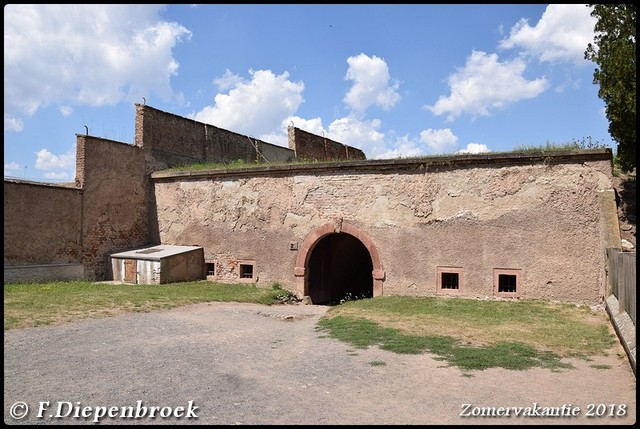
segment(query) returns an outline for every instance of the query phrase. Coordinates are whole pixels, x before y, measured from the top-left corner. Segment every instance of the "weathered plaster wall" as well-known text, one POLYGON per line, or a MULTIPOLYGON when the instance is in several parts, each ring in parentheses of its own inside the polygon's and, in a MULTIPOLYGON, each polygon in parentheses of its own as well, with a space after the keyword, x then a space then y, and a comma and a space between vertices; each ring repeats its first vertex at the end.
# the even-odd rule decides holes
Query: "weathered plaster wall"
POLYGON ((297 160, 323 161, 342 160, 364 160, 366 157, 363 151, 354 147, 323 137, 310 133, 295 127, 288 126, 288 145, 295 153, 297 160))
POLYGON ((144 105, 136 104, 136 117, 135 144, 149 151, 148 156, 150 171, 157 170, 179 165, 207 162, 229 162, 239 160, 250 162, 263 161, 267 160, 271 162, 285 162, 292 161, 295 153, 290 149, 275 145, 247 136, 166 112, 144 105))
POLYGON ((151 243, 150 226, 151 189, 145 165, 145 152, 140 147, 104 139, 81 135, 77 135, 77 164, 83 166, 83 174, 79 176, 79 184, 83 189, 83 260, 86 278, 94 280, 105 280, 109 278, 107 255, 115 251, 120 251, 151 243))
POLYGON ((160 283, 169 283, 205 279, 205 273, 203 249, 198 249, 190 252, 187 252, 163 259, 161 262, 160 283))
POLYGON ((276 281, 294 290, 296 282, 294 273, 297 251, 291 250, 291 243, 301 243, 314 229, 331 222, 343 222, 364 232, 378 249, 384 272, 383 295, 436 295, 437 266, 461 267, 464 279, 463 295, 477 297, 493 296, 493 269, 519 269, 522 274, 522 297, 593 303, 600 301, 604 292, 602 278, 604 267, 603 235, 600 212, 601 191, 611 188, 611 162, 597 157, 592 160, 587 156, 568 161, 541 160, 528 163, 519 159, 503 160, 496 156, 486 162, 479 158, 472 162, 440 161, 421 163, 357 164, 358 168, 314 168, 265 173, 214 174, 186 177, 156 174, 153 179, 157 204, 159 233, 162 243, 204 246, 206 259, 218 261, 217 269, 223 272, 230 261, 256 260, 257 284, 266 286, 276 281))
POLYGON ((81 262, 81 232, 82 190, 76 187, 51 185, 17 180, 4 180, 4 265, 44 264, 68 264, 81 262))

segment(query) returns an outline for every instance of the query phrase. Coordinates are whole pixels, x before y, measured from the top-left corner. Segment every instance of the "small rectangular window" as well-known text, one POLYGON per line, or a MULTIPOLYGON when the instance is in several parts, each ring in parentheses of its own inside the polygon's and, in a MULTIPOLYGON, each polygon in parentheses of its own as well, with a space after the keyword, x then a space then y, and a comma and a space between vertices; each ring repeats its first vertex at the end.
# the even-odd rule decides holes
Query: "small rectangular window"
POLYGON ((515 293, 516 291, 516 281, 517 277, 514 275, 503 274, 499 274, 498 279, 498 292, 515 293))
POLYGON ((441 280, 442 281, 441 286, 442 289, 452 289, 456 290, 459 289, 459 274, 457 273, 449 273, 445 272, 440 275, 442 275, 441 280))
POLYGON ((240 267, 240 277, 244 279, 253 277, 253 265, 241 264, 240 267))
POLYGON ((459 267, 437 267, 437 292, 442 293, 453 293, 457 294, 460 293, 463 286, 463 269, 459 267))
POLYGON ((239 261, 239 268, 238 275, 241 280, 246 281, 256 281, 255 261, 239 261))
POLYGON ((521 270, 517 269, 494 269, 494 295, 501 297, 519 297, 522 295, 521 274, 521 270))
POLYGON ((206 263, 207 276, 214 276, 215 274, 215 263, 206 263))

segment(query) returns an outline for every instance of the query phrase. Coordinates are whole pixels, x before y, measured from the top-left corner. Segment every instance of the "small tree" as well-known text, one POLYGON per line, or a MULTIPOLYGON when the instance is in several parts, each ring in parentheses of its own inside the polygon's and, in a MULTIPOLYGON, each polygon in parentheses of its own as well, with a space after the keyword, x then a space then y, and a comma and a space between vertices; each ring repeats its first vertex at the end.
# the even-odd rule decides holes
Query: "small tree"
POLYGON ((606 115, 609 122, 609 132, 613 140, 617 141, 617 157, 622 171, 632 171, 635 167, 636 159, 636 4, 589 4, 593 9, 590 15, 598 19, 594 29, 595 35, 593 44, 589 43, 585 52, 585 59, 595 62, 599 68, 595 68, 593 83, 601 85, 597 94, 605 103, 606 115))

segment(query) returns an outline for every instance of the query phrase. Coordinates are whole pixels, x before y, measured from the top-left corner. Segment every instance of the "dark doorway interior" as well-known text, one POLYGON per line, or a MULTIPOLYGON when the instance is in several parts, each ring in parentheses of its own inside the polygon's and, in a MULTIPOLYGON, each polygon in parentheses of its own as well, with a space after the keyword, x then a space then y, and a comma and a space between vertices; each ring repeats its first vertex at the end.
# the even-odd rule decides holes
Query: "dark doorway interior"
POLYGON ((334 233, 321 238, 312 251, 308 268, 309 272, 308 277, 309 296, 314 304, 325 305, 337 305, 344 299, 359 299, 373 296, 373 280, 372 276, 373 266, 371 257, 367 249, 362 242, 352 235, 344 233, 334 233))

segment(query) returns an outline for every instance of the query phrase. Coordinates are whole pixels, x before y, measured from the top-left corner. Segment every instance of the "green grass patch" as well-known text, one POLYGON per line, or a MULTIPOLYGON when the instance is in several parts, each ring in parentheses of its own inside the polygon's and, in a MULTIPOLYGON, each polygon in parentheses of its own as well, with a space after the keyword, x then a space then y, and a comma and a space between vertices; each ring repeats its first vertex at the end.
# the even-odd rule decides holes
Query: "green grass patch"
POLYGON ((317 331, 362 349, 376 345, 383 349, 397 353, 416 354, 427 352, 461 369, 480 370, 495 367, 518 370, 539 367, 555 370, 571 367, 561 361, 565 357, 604 354, 616 342, 604 312, 593 311, 590 307, 536 300, 500 301, 485 301, 469 299, 432 297, 378 297, 369 299, 353 301, 331 308, 318 324, 317 331))
POLYGON ((204 302, 225 301, 245 302, 270 305, 277 303, 284 291, 277 289, 259 288, 251 284, 223 284, 201 281, 153 285, 114 284, 82 281, 37 284, 25 283, 4 285, 4 329, 31 327, 61 323, 89 317, 106 317, 125 312, 145 312, 204 302))
MULTIPOLYGON (((537 300, 497 301, 436 297, 401 297, 391 296, 349 301, 329 309, 316 326, 318 336, 336 338, 353 346, 349 353, 356 355, 356 350, 376 346, 392 352, 406 354, 431 353, 438 359, 464 370, 479 370, 496 367, 518 370, 539 367, 555 370, 571 367, 561 361, 566 357, 579 356, 587 360, 589 355, 606 354, 616 341, 605 313, 588 307, 537 300)), ((223 284, 201 281, 154 285, 138 285, 78 281, 40 284, 4 284, 4 330, 64 323, 84 318, 108 317, 125 312, 145 312, 204 302, 242 302, 270 305, 288 302, 291 293, 275 282, 270 288, 260 288, 253 284, 223 284)), ((607 369, 601 365, 593 368, 607 369)))
POLYGON ((602 370, 611 369, 611 367, 610 365, 598 364, 591 364, 593 365, 588 365, 593 368, 602 370))

